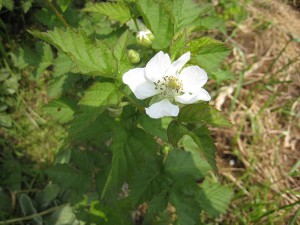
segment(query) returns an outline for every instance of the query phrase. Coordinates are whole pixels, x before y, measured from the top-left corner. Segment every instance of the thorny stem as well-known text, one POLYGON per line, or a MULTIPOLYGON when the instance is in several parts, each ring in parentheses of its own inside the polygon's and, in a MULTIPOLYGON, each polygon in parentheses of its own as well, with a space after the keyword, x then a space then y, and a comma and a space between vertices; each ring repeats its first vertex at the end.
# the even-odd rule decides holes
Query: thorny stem
POLYGON ((68 24, 62 15, 56 8, 53 3, 49 0, 46 0, 46 1, 48 4, 52 9, 55 13, 56 15, 67 28, 70 28, 69 24, 68 24))
POLYGON ((8 220, 0 221, 0 225, 5 224, 14 223, 18 222, 32 219, 38 216, 42 216, 43 215, 48 214, 56 210, 65 206, 69 205, 68 202, 67 204, 63 204, 46 210, 42 212, 33 214, 31 215, 19 218, 12 219, 8 220))

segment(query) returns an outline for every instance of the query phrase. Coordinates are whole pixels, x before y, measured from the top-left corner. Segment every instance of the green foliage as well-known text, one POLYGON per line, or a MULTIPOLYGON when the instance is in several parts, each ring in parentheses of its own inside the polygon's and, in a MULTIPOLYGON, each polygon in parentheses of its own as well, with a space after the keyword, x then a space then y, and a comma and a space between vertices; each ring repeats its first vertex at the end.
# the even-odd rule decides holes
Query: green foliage
POLYGON ((109 19, 117 21, 121 23, 125 23, 131 19, 131 16, 130 11, 126 5, 124 3, 120 2, 115 2, 117 3, 112 2, 109 2, 105 3, 97 3, 92 5, 85 8, 84 11, 96 13, 98 13, 102 15, 107 16, 109 19))
POLYGON ((221 214, 221 213, 225 213, 225 209, 226 209, 233 195, 233 192, 228 188, 221 185, 217 183, 213 183, 209 181, 206 181, 201 185, 202 189, 196 194, 196 198, 199 203, 201 208, 207 212, 210 216, 215 217, 221 214))
POLYGON ((198 103, 200 104, 195 104, 184 106, 181 110, 179 116, 179 121, 187 123, 198 123, 202 125, 204 125, 208 124, 212 126, 219 127, 231 127, 232 125, 221 113, 221 112, 217 110, 206 104, 198 103))
MULTIPOLYGON (((230 127, 230 122, 218 111, 206 104, 195 104, 181 107, 178 118, 153 119, 145 115, 145 107, 152 100, 136 100, 122 82, 122 75, 133 67, 128 56, 128 51, 133 50, 139 55, 140 61, 135 64, 137 68, 144 67, 152 56, 159 50, 170 51, 172 62, 188 51, 192 52, 190 63, 201 66, 218 81, 225 79, 224 71, 220 70, 220 63, 229 52, 228 48, 219 41, 203 36, 204 32, 218 24, 218 19, 205 18, 207 13, 211 8, 211 4, 200 5, 191 0, 150 1, 150 0, 104 2, 92 4, 66 0, 50 1, 44 4, 28 0, 22 2, 23 11, 31 16, 32 3, 42 6, 33 13, 40 24, 29 28, 30 35, 25 37, 21 46, 8 53, 12 60, 11 66, 7 56, 1 63, 6 66, 1 69, 0 107, 0 123, 6 135, 13 129, 19 129, 8 113, 18 107, 15 102, 9 103, 19 95, 19 88, 43 81, 46 87, 41 93, 48 93, 44 100, 43 111, 56 122, 49 139, 59 130, 68 131, 68 135, 60 137, 54 160, 41 164, 39 168, 24 170, 21 164, 15 158, 6 156, 1 165, 1 180, 6 189, 0 189, 0 200, 7 203, 11 198, 7 193, 18 193, 15 214, 11 216, 12 206, 0 207, 0 216, 6 219, 29 216, 28 223, 43 224, 131 224, 131 212, 144 202, 148 207, 143 224, 154 224, 168 222, 184 225, 200 224, 200 213, 205 210, 211 217, 225 212, 231 196, 231 192, 218 183, 207 183, 211 173, 217 173, 214 141, 207 126, 230 127), (135 37, 136 33, 145 28, 150 29, 155 37, 151 46, 141 47, 135 37), (175 208, 176 219, 172 219, 169 210, 170 205, 175 208), (39 32, 45 24, 50 29, 45 32, 39 32), (35 40, 35 44, 28 44, 28 40, 35 40), (40 42, 33 38, 40 39, 45 42, 40 42), (24 76, 27 80, 23 84, 24 76)), ((51 120, 41 111, 39 116, 28 106, 24 110, 34 125, 36 134, 51 120), (38 118, 34 121, 31 114, 38 118)), ((2 0, 0 7, 13 8, 13 2, 2 0)), ((27 159, 21 148, 15 155, 27 161, 27 159)), ((42 141, 38 146, 47 146, 42 141)))
POLYGON ((154 41, 152 45, 154 49, 163 49, 167 48, 173 36, 174 28, 173 30, 173 25, 171 20, 171 16, 166 10, 163 6, 163 4, 155 1, 147 0, 140 0, 136 3, 139 9, 147 27, 151 29, 155 37, 154 41))
POLYGON ((11 11, 13 10, 14 6, 14 1, 12 0, 0 0, 0 9, 1 11, 2 7, 5 7, 11 11))
POLYGON ((80 110, 74 114, 74 119, 71 124, 70 132, 70 136, 75 136, 73 135, 79 134, 89 127, 104 110, 112 106, 116 106, 120 101, 121 95, 118 89, 114 84, 106 82, 104 83, 100 82, 96 82, 89 88, 85 92, 83 98, 79 102, 80 110))
POLYGON ((78 73, 82 73, 86 75, 112 77, 116 76, 116 72, 115 67, 116 67, 115 60, 109 48, 102 42, 98 41, 94 44, 83 31, 74 32, 69 29, 63 30, 55 28, 54 31, 43 32, 31 31, 30 33, 35 36, 53 45, 60 50, 69 56, 74 63, 74 67, 72 68, 72 72, 78 73))

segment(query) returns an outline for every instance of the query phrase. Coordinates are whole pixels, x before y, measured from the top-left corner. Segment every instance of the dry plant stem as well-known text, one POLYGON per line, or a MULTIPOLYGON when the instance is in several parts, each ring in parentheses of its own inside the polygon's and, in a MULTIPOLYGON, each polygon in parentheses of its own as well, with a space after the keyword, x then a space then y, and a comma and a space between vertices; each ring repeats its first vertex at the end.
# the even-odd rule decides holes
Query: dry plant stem
POLYGON ((46 210, 39 213, 34 214, 27 216, 19 218, 9 220, 1 221, 0 220, 0 225, 5 224, 7 224, 19 222, 32 219, 38 216, 42 216, 43 215, 48 214, 58 209, 66 206, 69 205, 68 202, 67 204, 63 204, 46 210))
POLYGON ((64 18, 56 8, 53 3, 49 0, 46 0, 46 1, 48 4, 52 9, 54 11, 56 15, 67 28, 71 28, 70 27, 64 18))

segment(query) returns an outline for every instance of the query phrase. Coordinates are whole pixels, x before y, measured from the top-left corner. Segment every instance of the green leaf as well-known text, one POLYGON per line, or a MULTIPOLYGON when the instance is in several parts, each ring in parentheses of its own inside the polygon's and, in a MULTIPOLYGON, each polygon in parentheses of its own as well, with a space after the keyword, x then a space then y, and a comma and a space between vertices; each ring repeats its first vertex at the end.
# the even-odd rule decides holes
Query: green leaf
POLYGON ((166 129, 164 128, 163 127, 162 120, 154 120, 147 115, 145 115, 143 114, 142 116, 138 117, 138 123, 144 128, 146 132, 154 136, 161 138, 163 141, 167 142, 168 138, 167 137, 166 129))
POLYGON ((195 28, 186 28, 181 31, 175 34, 172 40, 170 47, 171 60, 173 61, 177 59, 181 54, 186 52, 186 46, 188 42, 191 37, 190 36, 192 32, 195 28))
POLYGON ((116 105, 120 102, 122 96, 116 85, 106 82, 108 83, 95 82, 92 86, 85 91, 84 97, 80 100, 79 104, 81 111, 75 114, 74 118, 71 123, 71 127, 69 133, 70 136, 73 137, 80 133, 85 131, 96 119, 106 108, 116 105))
POLYGON ((60 7, 63 13, 64 12, 65 12, 69 6, 71 4, 72 0, 57 0, 58 4, 60 7))
POLYGON ((142 169, 139 171, 137 171, 137 173, 134 177, 133 181, 129 184, 130 186, 130 190, 131 190, 129 198, 130 198, 133 205, 136 206, 141 203, 149 201, 158 194, 163 191, 166 185, 165 186, 165 181, 163 179, 163 168, 162 161, 160 158, 156 158, 156 160, 149 160, 144 164, 142 169))
POLYGON ((89 153, 91 152, 78 150, 77 149, 73 149, 72 152, 72 162, 77 166, 75 167, 79 169, 82 171, 87 174, 91 174, 93 172, 94 168, 94 159, 92 154, 89 153))
POLYGON ((75 101, 72 100, 68 98, 60 98, 62 99, 53 100, 44 107, 44 111, 49 114, 60 123, 65 123, 69 121, 73 118, 74 111, 75 105, 76 107, 75 101))
POLYGON ((7 214, 11 213, 11 212, 13 208, 13 202, 11 198, 12 198, 11 194, 8 192, 3 190, 3 188, 1 188, 0 191, 0 203, 1 201, 0 208, 0 215, 1 219, 3 218, 2 216, 6 214, 7 212, 7 214))
POLYGON ((164 49, 168 47, 173 36, 174 32, 174 27, 171 20, 171 16, 168 11, 164 8, 163 4, 152 0, 138 0, 137 3, 138 8, 148 28, 151 29, 155 37, 152 46, 155 49, 164 49))
POLYGON ((49 183, 44 189, 44 190, 37 192, 34 199, 37 204, 37 205, 40 209, 44 209, 47 208, 58 195, 61 190, 59 186, 55 184, 49 183))
POLYGON ((220 62, 228 55, 230 51, 224 43, 208 37, 203 37, 190 41, 187 45, 187 51, 191 51, 191 63, 195 63, 201 67, 205 69, 212 69, 210 70, 218 69, 219 67, 220 62))
POLYGON ((189 130, 178 122, 178 121, 173 120, 169 125, 167 129, 168 139, 171 144, 175 147, 179 146, 178 145, 178 141, 185 135, 189 133, 189 130))
POLYGON ((127 55, 127 50, 126 50, 128 35, 128 31, 125 31, 122 35, 117 41, 114 48, 113 53, 113 54, 117 61, 118 69, 118 79, 121 80, 121 76, 127 71, 132 68, 132 65, 127 55))
POLYGON ((231 127, 232 125, 221 112, 216 109, 213 108, 207 104, 200 103, 198 104, 193 104, 185 106, 181 109, 178 118, 180 122, 189 123, 198 123, 204 125, 208 124, 215 127, 231 127))
POLYGON ((39 46, 40 42, 38 42, 36 47, 37 49, 37 53, 40 57, 35 73, 35 77, 36 79, 40 77, 45 70, 51 65, 52 65, 53 61, 53 55, 52 51, 51 46, 45 43, 41 43, 39 46))
MULTIPOLYGON (((19 202, 21 210, 24 216, 27 216, 32 215, 37 213, 37 211, 33 204, 33 203, 30 197, 26 194, 22 193, 19 198, 19 202)), ((37 223, 35 224, 41 225, 43 224, 43 220, 41 216, 36 216, 32 219, 37 223)))
POLYGON ((79 224, 79 222, 76 218, 76 216, 73 211, 72 207, 68 205, 65 206, 60 208, 54 211, 46 221, 45 219, 45 225, 75 225, 79 224))
POLYGON ((149 221, 152 221, 155 217, 155 215, 160 213, 164 211, 167 207, 169 200, 168 192, 164 191, 163 191, 158 194, 157 194, 150 200, 148 204, 148 208, 145 220, 145 224, 149 224, 148 220, 149 221))
POLYGON ((97 3, 84 9, 84 11, 98 13, 102 15, 107 16, 109 19, 118 21, 123 24, 124 23, 128 22, 131 18, 131 16, 129 8, 124 4, 120 2, 116 3, 112 2, 102 3, 97 3))
POLYGON ((22 0, 22 8, 25 14, 26 13, 27 13, 32 6, 32 4, 34 0, 22 0))
POLYGON ((0 116, 0 127, 8 127, 6 128, 12 127, 13 121, 10 115, 5 113, 1 113, 0 116))
POLYGON ((58 164, 56 165, 46 169, 46 174, 52 179, 54 183, 58 184, 61 187, 66 189, 71 188, 83 193, 89 189, 91 180, 91 175, 86 174, 81 171, 77 170, 66 164, 58 164))
POLYGON ((232 80, 233 76, 231 72, 229 70, 225 70, 217 69, 218 70, 214 70, 212 71, 208 70, 206 71, 209 75, 212 78, 217 81, 218 84, 222 84, 220 83, 227 80, 232 80))
POLYGON ((221 185, 217 183, 212 184, 208 181, 206 181, 201 185, 202 189, 196 194, 196 198, 200 205, 202 209, 206 211, 210 216, 215 217, 219 216, 219 214, 224 213, 225 213, 228 206, 233 195, 233 194, 232 190, 227 187, 221 185))
POLYGON ((112 53, 110 49, 103 43, 99 41, 95 43, 92 42, 83 31, 76 32, 69 29, 65 30, 55 28, 54 31, 43 32, 31 31, 29 32, 36 37, 41 39, 53 45, 58 49, 68 55, 70 59, 74 62, 74 67, 71 72, 86 74, 85 75, 101 76, 108 77, 116 77, 116 63, 112 53))
POLYGON ((0 0, 0 10, 1 10, 3 6, 7 8, 8 10, 13 11, 14 5, 14 1, 12 0, 0 0))
MULTIPOLYGON (((209 173, 208 172, 212 170, 212 168, 216 169, 215 151, 207 151, 208 147, 203 145, 201 149, 199 147, 195 142, 192 137, 186 135, 181 139, 184 149, 192 154, 192 157, 195 164, 198 169, 201 173, 205 175, 209 173), (204 151, 204 155, 203 157, 203 153, 204 151)), ((202 142, 207 142, 204 140, 200 139, 199 141, 202 145, 202 142)), ((206 138, 208 137, 202 137, 204 138, 202 139, 206 138)))
POLYGON ((175 180, 184 180, 182 179, 192 180, 196 181, 198 179, 203 177, 203 176, 197 168, 193 160, 191 153, 186 151, 182 150, 173 149, 169 154, 166 160, 165 165, 165 172, 166 172, 172 176, 175 180))
POLYGON ((187 145, 184 142, 184 147, 187 147, 186 150, 190 151, 197 166, 204 175, 207 171, 206 168, 207 165, 204 166, 199 160, 203 161, 203 157, 205 158, 213 170, 217 170, 215 156, 215 152, 216 150, 213 139, 210 135, 210 131, 205 127, 201 127, 194 131, 189 130, 188 128, 176 121, 172 121, 168 128, 168 134, 169 142, 175 147, 179 147, 178 142, 186 135, 190 136, 193 140, 193 142, 197 144, 198 148, 193 148, 193 146, 187 145), (202 165, 197 165, 198 162, 202 165))
POLYGON ((200 209, 199 205, 192 196, 187 196, 180 192, 171 192, 170 197, 170 201, 172 205, 176 208, 177 217, 177 221, 178 221, 180 225, 192 225, 197 224, 197 225, 201 222, 199 221, 200 215, 200 209))
POLYGON ((201 14, 201 9, 200 5, 195 3, 195 1, 191 0, 172 0, 168 5, 167 3, 167 7, 169 7, 172 13, 172 17, 174 20, 174 26, 175 31, 178 31, 185 27, 192 24, 201 14))
POLYGON ((112 139, 112 143, 110 147, 112 151, 113 155, 111 169, 104 188, 102 194, 102 199, 109 191, 111 195, 115 195, 119 190, 121 186, 124 182, 128 182, 134 172, 140 169, 141 165, 145 160, 147 158, 151 158, 155 156, 157 149, 157 145, 152 137, 148 135, 141 129, 135 129, 128 131, 122 130, 120 127, 115 134, 112 139))

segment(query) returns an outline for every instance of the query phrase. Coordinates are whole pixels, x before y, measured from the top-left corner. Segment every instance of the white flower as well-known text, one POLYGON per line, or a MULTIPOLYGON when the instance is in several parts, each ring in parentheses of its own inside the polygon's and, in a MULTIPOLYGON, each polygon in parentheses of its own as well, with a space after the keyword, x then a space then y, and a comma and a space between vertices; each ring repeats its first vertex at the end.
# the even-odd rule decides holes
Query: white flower
POLYGON ((207 82, 208 78, 206 72, 198 66, 189 66, 183 69, 182 68, 190 58, 190 52, 185 53, 177 60, 172 63, 168 54, 164 54, 161 50, 148 62, 145 68, 136 68, 130 70, 123 75, 123 82, 128 85, 138 99, 145 99, 157 95, 161 97, 159 102, 153 104, 148 108, 146 108, 146 113, 152 118, 159 118, 167 116, 177 116, 179 112, 179 106, 172 104, 175 101, 184 104, 191 104, 200 100, 207 101, 211 100, 209 93, 201 87, 207 82))

